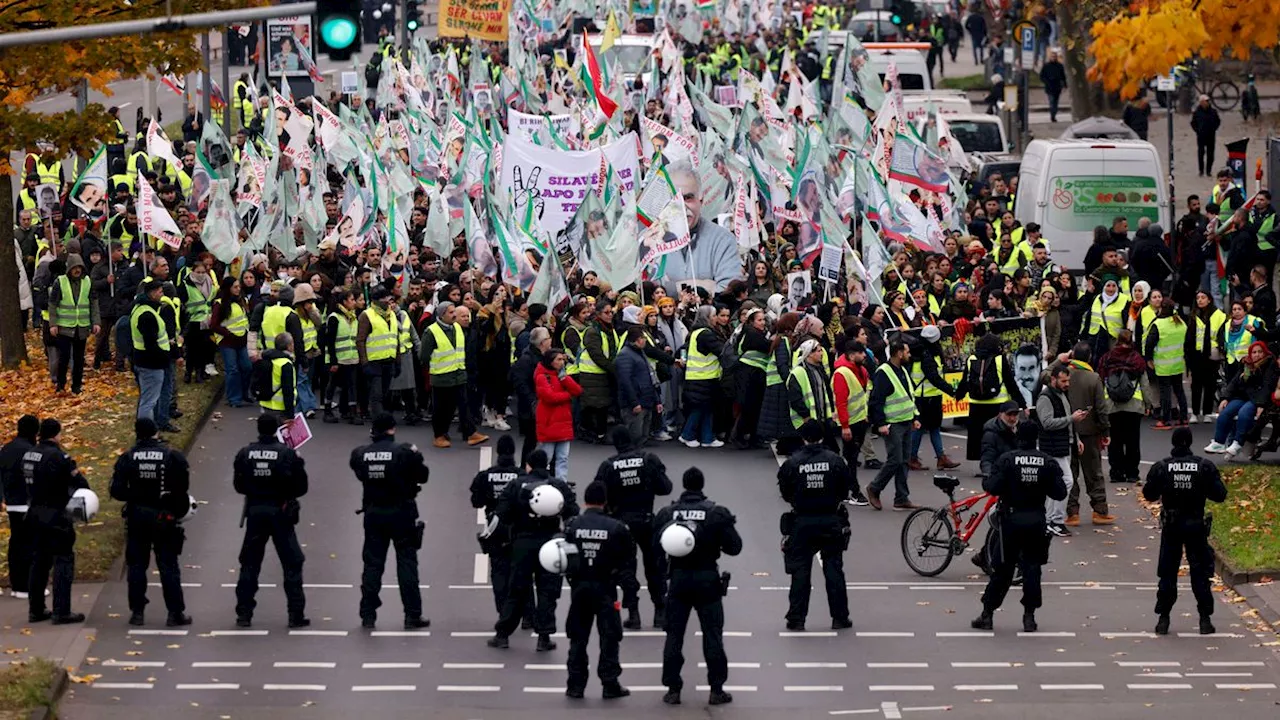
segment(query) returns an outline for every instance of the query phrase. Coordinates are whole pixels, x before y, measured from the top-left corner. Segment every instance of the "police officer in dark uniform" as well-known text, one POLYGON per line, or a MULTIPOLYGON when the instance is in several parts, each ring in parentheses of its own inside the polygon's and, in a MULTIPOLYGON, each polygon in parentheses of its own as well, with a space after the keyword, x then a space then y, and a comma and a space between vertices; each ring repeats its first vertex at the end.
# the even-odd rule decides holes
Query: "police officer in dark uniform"
POLYGON ((1192 434, 1188 428, 1178 428, 1173 432, 1171 456, 1155 463, 1149 471, 1143 489, 1143 497, 1150 502, 1162 502, 1160 521, 1162 531, 1157 570, 1159 579, 1155 609, 1159 618, 1154 633, 1164 635, 1169 632, 1171 611, 1176 600, 1178 571, 1184 547, 1190 570, 1190 582, 1199 614, 1199 633, 1212 634, 1216 632, 1211 620, 1214 602, 1209 581, 1214 570, 1213 557, 1208 541, 1212 518, 1205 515, 1205 500, 1221 503, 1227 498, 1227 490, 1214 463, 1191 452, 1192 434))
MULTIPOLYGON (((496 447, 497 458, 493 466, 474 475, 470 488, 472 507, 485 510, 486 530, 478 536, 482 551, 489 557, 489 573, 497 612, 501 613, 508 591, 511 567, 511 552, 512 546, 510 529, 495 518, 498 500, 506 486, 521 475, 521 468, 516 464, 514 439, 509 435, 504 435, 498 439, 496 447)), ((533 606, 531 600, 523 615, 522 629, 532 629, 533 606)))
POLYGON ((526 606, 536 590, 537 599, 533 628, 538 635, 536 650, 540 652, 552 651, 557 647, 550 637, 555 631, 555 611, 562 584, 560 576, 545 571, 539 563, 538 554, 542 545, 561 530, 561 521, 571 519, 580 512, 573 491, 563 480, 552 477, 547 468, 548 459, 545 450, 538 449, 531 452, 526 462, 526 473, 507 485, 498 500, 496 511, 500 521, 512 530, 511 571, 508 582, 508 593, 495 628, 495 636, 486 643, 492 648, 505 649, 509 647, 509 638, 519 625, 526 606), (563 495, 564 504, 559 516, 542 517, 531 511, 530 499, 535 489, 542 485, 552 485, 563 495))
POLYGON ((121 455, 115 464, 110 490, 111 497, 125 503, 124 515, 127 529, 125 559, 127 568, 128 600, 131 612, 129 625, 143 626, 150 556, 154 551, 167 613, 166 625, 170 627, 190 625, 193 620, 185 612, 179 561, 186 535, 177 522, 189 512, 189 464, 184 455, 156 438, 157 426, 153 419, 144 417, 135 422, 136 445, 121 455))
POLYGON ((22 471, 27 487, 30 505, 26 519, 34 548, 28 584, 29 622, 38 622, 52 618, 54 625, 84 622, 84 614, 71 612, 71 588, 74 578, 74 549, 76 533, 66 508, 76 490, 89 488, 88 484, 75 462, 60 446, 62 426, 56 419, 47 418, 40 423, 39 442, 23 455, 22 471), (52 615, 46 608, 44 591, 49 581, 52 569, 52 615))
POLYGON ((727 592, 728 576, 719 574, 718 562, 721 552, 735 557, 742 551, 742 540, 735 527, 736 519, 728 509, 709 500, 704 493, 705 477, 697 467, 691 467, 682 476, 684 491, 675 502, 661 509, 656 515, 654 524, 660 534, 670 524, 677 523, 687 526, 694 534, 695 544, 691 552, 683 557, 669 557, 669 583, 667 596, 666 637, 663 654, 662 684, 669 688, 662 701, 670 705, 681 704, 683 656, 682 648, 690 613, 696 611, 703 634, 703 652, 707 667, 711 706, 732 703, 732 696, 723 689, 728 677, 728 662, 723 643, 724 613, 722 598, 727 592))
POLYGON ((38 440, 40 420, 32 415, 23 415, 17 422, 15 438, 0 448, 0 501, 6 504, 10 530, 7 558, 11 592, 14 598, 26 600, 32 554, 31 529, 26 520, 29 507, 29 497, 25 478, 22 471, 22 461, 25 454, 33 448, 38 440))
POLYGON ((417 446, 395 442, 396 419, 389 413, 381 413, 372 420, 371 443, 352 450, 350 466, 363 486, 364 541, 360 612, 363 627, 370 630, 376 626, 376 613, 381 604, 379 594, 389 545, 395 544, 397 579, 405 615, 404 629, 412 630, 429 627, 431 622, 423 617, 417 554, 422 544, 424 525, 419 519, 416 497, 430 475, 417 446))
POLYGON ((848 548, 850 528, 847 510, 843 502, 851 490, 851 473, 843 459, 823 445, 824 433, 822 425, 812 418, 801 425, 800 433, 805 445, 792 454, 778 472, 778 484, 783 500, 792 505, 792 510, 783 515, 781 524, 784 534, 783 551, 786 570, 792 576, 786 624, 788 631, 803 631, 809 607, 813 556, 820 553, 833 630, 851 628, 842 553, 848 548))
MULTIPOLYGON (((654 606, 654 627, 660 629, 665 625, 666 557, 656 543, 653 509, 655 496, 670 496, 673 486, 659 457, 640 448, 632 449, 630 434, 625 427, 614 428, 612 438, 617 454, 601 463, 594 480, 606 484, 609 501, 609 514, 625 523, 642 554, 648 591, 654 606)), ((632 584, 623 584, 623 605, 628 611, 628 617, 623 626, 628 629, 640 629, 642 625, 639 613, 639 584, 632 573, 632 584)))
POLYGON ((241 449, 234 460, 234 488, 245 497, 243 521, 246 531, 239 557, 241 566, 236 589, 237 627, 251 627, 259 576, 267 542, 274 544, 283 569, 283 585, 286 596, 289 628, 302 628, 311 625, 306 617, 302 570, 305 558, 295 532, 300 513, 299 498, 308 492, 308 478, 303 459, 275 437, 281 420, 273 413, 264 413, 257 418, 258 440, 241 449))
POLYGON ((620 643, 623 636, 620 613, 617 604, 617 587, 635 584, 636 552, 631 534, 624 523, 605 514, 608 491, 604 483, 595 480, 584 491, 584 512, 565 524, 565 539, 578 548, 578 566, 569 576, 570 604, 566 621, 566 631, 569 641, 566 696, 581 700, 589 675, 587 647, 594 621, 600 636, 600 655, 597 672, 602 685, 604 700, 630 696, 630 691, 618 682, 622 670, 619 657, 620 643))
POLYGON ((1061 467, 1054 458, 1036 448, 1040 427, 1033 421, 1024 421, 1016 429, 1016 449, 1003 453, 996 461, 990 474, 983 478, 983 489, 999 498, 998 517, 1001 549, 982 598, 983 608, 981 615, 970 623, 974 629, 993 629, 993 614, 1001 606, 1012 583, 1015 567, 1020 568, 1023 576, 1023 628, 1026 633, 1038 630, 1034 614, 1041 605, 1041 566, 1047 562, 1050 537, 1047 533, 1045 510, 1046 497, 1060 501, 1066 497, 1066 488, 1061 467))

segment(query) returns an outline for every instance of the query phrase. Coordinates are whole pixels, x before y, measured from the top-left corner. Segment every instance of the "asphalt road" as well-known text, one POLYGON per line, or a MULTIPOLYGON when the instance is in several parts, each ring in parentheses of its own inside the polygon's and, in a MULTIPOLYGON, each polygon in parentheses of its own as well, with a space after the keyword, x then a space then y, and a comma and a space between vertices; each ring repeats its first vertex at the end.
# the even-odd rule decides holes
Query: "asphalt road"
MULTIPOLYGON (((675 480, 692 463, 707 471, 709 496, 734 510, 746 544, 742 556, 725 560, 735 588, 726 601, 726 640, 734 705, 709 711, 712 716, 763 718, 798 710, 805 715, 929 716, 950 708, 951 717, 1049 717, 1082 710, 1094 717, 1197 718, 1226 706, 1239 718, 1274 718, 1278 670, 1271 634, 1260 634, 1219 594, 1216 636, 1198 636, 1189 590, 1175 611, 1175 635, 1152 636, 1157 530, 1123 486, 1108 486, 1119 523, 1110 527, 1081 526, 1073 538, 1053 542, 1039 634, 1021 635, 1016 588, 991 634, 969 630, 983 584, 965 556, 936 579, 921 578, 907 569, 898 546, 903 513, 854 508, 853 543, 846 561, 854 630, 831 633, 821 581, 814 591, 807 633, 784 633, 787 583, 778 549, 776 459, 766 451, 691 450, 670 442, 659 449, 675 480)), ((379 631, 361 631, 358 617, 361 529, 355 514, 361 490, 346 465, 350 449, 367 438, 367 429, 316 424, 316 438, 302 449, 312 478, 298 531, 307 556, 305 578, 311 629, 288 631, 278 561, 268 552, 253 630, 239 632, 233 624, 240 500, 231 487, 230 460, 255 431, 250 410, 226 410, 202 432, 192 456, 194 494, 208 502, 189 525, 183 576, 193 627, 167 632, 158 586, 145 629, 129 629, 124 582, 109 583, 89 617, 96 638, 77 674, 99 676, 92 685, 75 685, 59 711, 67 718, 115 718, 160 710, 163 717, 347 717, 373 707, 382 716, 461 718, 559 717, 580 707, 620 717, 706 717, 705 676, 694 626, 686 639, 685 706, 676 710, 660 704, 661 635, 647 627, 622 642, 623 679, 633 697, 605 704, 593 678, 585 702, 563 697, 567 640, 553 653, 535 654, 533 639, 518 635, 505 653, 485 647, 495 616, 483 558, 475 553, 476 512, 469 507, 467 485, 491 451, 471 448, 424 449, 433 475, 418 502, 428 530, 421 561, 425 613, 434 621, 429 632, 403 633, 393 570, 385 578, 379 631)), ((606 452, 581 443, 574 445, 569 474, 582 487, 606 452)), ((927 504, 943 499, 924 473, 912 473, 913 500, 927 504)), ((1169 434, 1146 430, 1143 458, 1160 458, 1169 434)), ((422 428, 401 428, 400 439, 428 447, 430 432, 422 428)), ((972 463, 959 469, 966 490, 977 485, 972 463)), ((1207 442, 1208 427, 1195 426, 1198 440, 1207 442)))

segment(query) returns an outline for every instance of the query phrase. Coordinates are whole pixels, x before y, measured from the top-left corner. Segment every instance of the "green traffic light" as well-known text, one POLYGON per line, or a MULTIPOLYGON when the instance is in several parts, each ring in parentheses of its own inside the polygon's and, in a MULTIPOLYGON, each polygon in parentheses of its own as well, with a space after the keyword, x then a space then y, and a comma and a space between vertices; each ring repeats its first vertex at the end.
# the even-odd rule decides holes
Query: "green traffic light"
POLYGON ((891 22, 895 25, 900 25, 902 22, 902 18, 899 14, 895 14, 891 16, 891 22))
POLYGON ((325 19, 320 30, 325 44, 334 49, 343 49, 349 46, 355 41, 358 29, 356 23, 352 18, 344 16, 336 16, 325 19))
POLYGON ((412 19, 407 22, 407 27, 409 31, 415 31, 419 28, 419 23, 416 19, 412 19))

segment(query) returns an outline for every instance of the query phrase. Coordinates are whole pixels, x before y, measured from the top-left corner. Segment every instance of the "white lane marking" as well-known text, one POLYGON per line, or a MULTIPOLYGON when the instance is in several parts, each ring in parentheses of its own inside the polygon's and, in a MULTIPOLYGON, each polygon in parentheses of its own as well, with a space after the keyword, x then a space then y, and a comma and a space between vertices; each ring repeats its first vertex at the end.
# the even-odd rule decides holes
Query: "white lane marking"
POLYGON ((91 687, 102 689, 108 689, 117 690, 126 689, 149 690, 154 688, 154 683, 144 683, 140 682, 136 683, 128 682, 96 682, 91 684, 91 687))
POLYGON ((304 662, 282 661, 273 662, 273 668, 292 668, 315 669, 332 669, 336 667, 336 662, 304 662))
MULTIPOLYGON (((749 631, 722 631, 722 637, 752 637, 753 633, 749 631)), ((696 631, 695 636, 699 637, 703 636, 703 631, 696 631)))
POLYGON ((1206 667, 1265 667, 1264 661, 1203 661, 1199 664, 1206 667))
POLYGON ((1116 664, 1121 667, 1181 667, 1180 661, 1116 661, 1116 664))
MULTIPOLYGON (((663 666, 661 662, 638 662, 636 663, 621 663, 620 666, 624 669, 659 669, 663 666)), ((705 665, 700 663, 700 666, 705 665)))
POLYGON ((1206 635, 1196 632, 1179 632, 1176 636, 1183 638, 1193 638, 1197 637, 1214 638, 1240 638, 1245 637, 1241 634, 1233 633, 1215 633, 1206 635))
POLYGON ((1137 674, 1136 677, 1143 678, 1167 678, 1180 679, 1184 676, 1179 672, 1164 672, 1162 673, 1145 673, 1137 674))
POLYGON ((1196 677, 1213 678, 1236 677, 1253 677, 1254 673, 1244 672, 1210 672, 1198 673, 1191 672, 1184 673, 1184 677, 1191 678, 1196 677))
MULTIPOLYGON (((727 685, 722 688, 727 692, 758 692, 758 687, 754 685, 727 685)), ((698 685, 694 688, 700 692, 707 692, 711 689, 709 685, 698 685)))
POLYGON ((189 631, 185 630, 137 629, 133 629, 126 631, 129 636, 187 636, 189 631))
POLYGON ((349 589, 354 587, 353 584, 331 583, 303 583, 303 589, 349 589))
POLYGON ((858 631, 855 633, 856 637, 879 638, 911 638, 915 637, 915 633, 910 631, 904 632, 870 631, 858 631))
POLYGON ((925 662, 866 662, 867 668, 894 669, 924 669, 929 667, 929 663, 925 662))
POLYGON ((802 686, 784 685, 784 692, 844 692, 844 687, 840 685, 830 685, 802 686))
MULTIPOLYGON (((179 584, 183 588, 197 588, 202 587, 203 583, 185 582, 179 584)), ((148 583, 148 587, 162 587, 162 584, 158 582, 148 583)))
POLYGON ((994 631, 939 631, 934 634, 940 638, 962 638, 985 637, 995 637, 994 631))
POLYGON ((1193 685, 1184 683, 1128 683, 1127 688, 1131 690, 1156 690, 1160 691, 1169 690, 1187 690, 1192 689, 1193 685))
MULTIPOLYGON (((385 583, 381 585, 381 589, 398 589, 400 585, 393 583, 385 583)), ((428 584, 420 584, 419 587, 421 589, 430 589, 431 586, 428 584)))
POLYGON ((889 586, 885 585, 870 585, 849 584, 845 585, 847 590, 889 590, 889 586))
POLYGON ((215 637, 253 636, 265 636, 269 634, 269 630, 214 630, 209 632, 210 636, 215 637))
POLYGON ((475 584, 473 585, 449 585, 447 589, 454 590, 491 590, 493 586, 486 584, 475 584))
POLYGON ((779 631, 779 637, 837 637, 837 631, 779 631))
POLYGON ((637 692, 665 692, 669 689, 663 685, 649 686, 650 685, 638 686, 628 685, 627 687, 634 693, 637 692))
POLYGON ((1061 586, 1060 590, 1068 591, 1103 590, 1112 590, 1117 589, 1113 586, 1109 585, 1094 585, 1092 586, 1080 585, 1061 586))
POLYGON ((486 524, 484 508, 476 508, 476 523, 480 525, 486 524))
POLYGON ((1048 691, 1053 690, 1063 691, 1070 690, 1101 691, 1105 689, 1103 684, 1041 684, 1039 689, 1048 691))
POLYGON ((1092 661, 1038 661, 1034 663, 1036 667, 1045 668, 1087 668, 1096 667, 1096 663, 1092 661))
POLYGON ((789 669, 845 669, 848 665, 844 662, 786 662, 785 667, 789 669))
POLYGON ((871 709, 841 710, 833 711, 829 711, 827 715, 836 716, 842 716, 868 714, 882 714, 882 708, 873 708, 871 709))
POLYGON ((495 634, 491 631, 452 631, 450 634, 451 637, 475 638, 482 637, 491 637, 495 634))
POLYGON ((373 637, 431 637, 431 631, 411 630, 401 630, 399 631, 374 631, 369 634, 373 637))
POLYGON ((970 691, 974 692, 995 691, 1016 691, 1019 685, 1013 684, 1006 684, 978 685, 955 685, 954 688, 957 691, 970 691))
POLYGON ((464 685, 438 685, 436 688, 437 692, 497 692, 501 689, 500 686, 464 685))
MULTIPOLYGON (((757 662, 728 662, 727 667, 731 669, 758 669, 761 667, 761 663, 757 662)), ((705 662, 698 662, 698 668, 706 668, 707 666, 705 662)), ((660 667, 660 663, 656 663, 654 664, 660 667)))
POLYGON ((492 456, 493 452, 493 448, 489 446, 481 446, 479 454, 479 470, 483 470, 489 467, 493 464, 492 456))
POLYGON ((447 662, 442 664, 442 669, 450 670, 487 670, 494 669, 499 670, 504 669, 505 663, 449 663, 447 662))
MULTIPOLYGON (((660 637, 665 638, 667 634, 663 631, 624 631, 624 638, 653 638, 660 637)), ((558 634, 558 636, 562 636, 562 634, 558 634)))
POLYGON ((958 585, 916 585, 914 586, 909 586, 909 590, 926 591, 930 591, 934 590, 943 591, 958 591, 966 589, 962 586, 958 585))
POLYGON ((1156 634, 1149 632, 1104 632, 1099 633, 1100 637, 1106 639, 1129 638, 1155 638, 1156 634))
POLYGON ((1276 689, 1275 683, 1218 683, 1214 685, 1217 689, 1230 690, 1271 690, 1276 689))
POLYGON ((421 669, 422 663, 416 662, 364 662, 361 667, 364 669, 421 669))
POLYGON ((345 637, 349 635, 349 631, 343 630, 289 630, 289 636, 306 636, 329 637, 345 637))
POLYGON ((416 685, 356 685, 351 688, 351 692, 416 692, 416 685))
POLYGON ((263 689, 267 691, 316 691, 321 692, 327 689, 327 685, 297 684, 264 684, 263 689))
POLYGON ((1012 662, 964 662, 958 661, 956 662, 951 662, 951 667, 956 668, 1012 668, 1012 662))
POLYGON ((558 664, 552 663, 544 663, 540 664, 534 663, 524 664, 524 670, 547 671, 567 671, 566 666, 562 663, 558 664))
POLYGON ((1037 632, 1031 632, 1031 633, 1019 631, 1016 637, 1040 637, 1053 638, 1076 637, 1076 633, 1071 631, 1037 632))
POLYGON ((139 661, 133 662, 110 659, 101 663, 100 667, 127 667, 150 668, 161 668, 166 666, 166 661, 139 661))
POLYGON ((540 686, 526 686, 522 688, 524 693, 562 693, 566 690, 562 687, 556 686, 552 687, 540 686))
POLYGON ((251 667, 252 663, 247 661, 198 661, 190 663, 192 668, 246 668, 251 667))
MULTIPOLYGON (((279 586, 274 583, 261 583, 257 586, 261 589, 264 588, 275 588, 279 586)), ((237 583, 222 583, 221 586, 223 588, 235 588, 237 585, 237 583)))
POLYGON ((478 584, 483 583, 488 579, 489 573, 489 559, 487 554, 478 553, 474 556, 473 577, 473 582, 478 584))
POLYGON ((934 685, 872 685, 868 687, 870 692, 930 692, 934 690, 934 685))
POLYGON ((883 702, 881 708, 881 710, 887 720, 900 720, 902 716, 899 708, 896 702, 883 702))
POLYGON ((238 690, 241 686, 237 683, 188 683, 190 684, 179 683, 174 687, 178 690, 238 690))

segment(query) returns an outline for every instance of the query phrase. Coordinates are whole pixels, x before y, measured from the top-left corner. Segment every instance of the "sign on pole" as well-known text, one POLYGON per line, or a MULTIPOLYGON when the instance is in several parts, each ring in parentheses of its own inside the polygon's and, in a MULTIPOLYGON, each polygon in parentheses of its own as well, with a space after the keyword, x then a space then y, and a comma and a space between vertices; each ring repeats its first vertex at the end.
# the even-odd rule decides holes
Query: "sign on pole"
POLYGON ((341 74, 341 93, 349 95, 356 93, 359 87, 359 83, 358 76, 356 71, 343 71, 341 74))
POLYGON ((1034 65, 1035 47, 1036 36, 1034 27, 1028 26, 1022 26, 1020 30, 1021 62, 1023 69, 1029 69, 1034 65))
POLYGON ((309 56, 313 56, 312 16, 287 16, 266 20, 267 60, 267 71, 270 76, 305 77, 309 74, 303 60, 303 49, 309 56))

